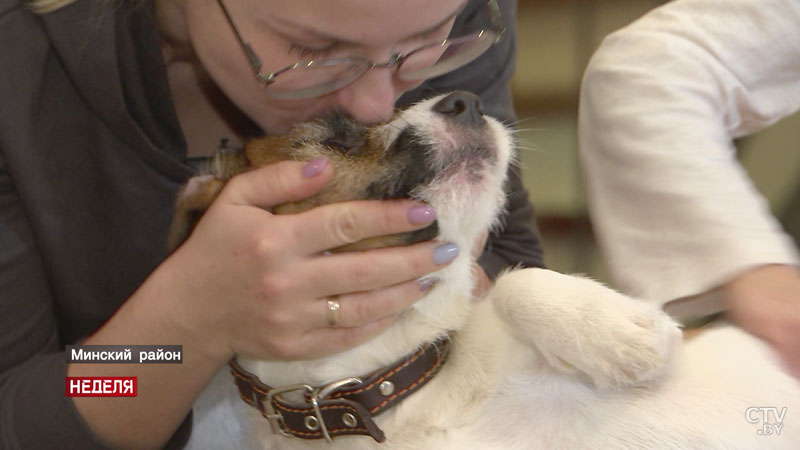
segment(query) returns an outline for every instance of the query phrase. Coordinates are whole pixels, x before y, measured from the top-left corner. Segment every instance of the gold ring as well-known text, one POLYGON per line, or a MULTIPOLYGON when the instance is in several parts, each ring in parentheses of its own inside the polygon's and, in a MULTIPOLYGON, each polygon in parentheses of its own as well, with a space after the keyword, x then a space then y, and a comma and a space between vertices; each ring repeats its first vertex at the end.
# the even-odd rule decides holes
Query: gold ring
POLYGON ((327 322, 329 326, 334 327, 338 326, 339 322, 340 303, 336 300, 340 297, 338 295, 328 296, 327 305, 327 322))

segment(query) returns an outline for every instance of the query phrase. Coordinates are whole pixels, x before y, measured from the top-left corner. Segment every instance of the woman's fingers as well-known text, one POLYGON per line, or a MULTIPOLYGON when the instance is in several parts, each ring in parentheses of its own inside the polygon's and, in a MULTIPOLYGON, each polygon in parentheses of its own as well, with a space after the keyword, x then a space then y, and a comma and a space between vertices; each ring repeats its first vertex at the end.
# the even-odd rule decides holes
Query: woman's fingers
POLYGON ((361 252, 345 252, 309 259, 303 265, 302 270, 315 275, 308 278, 305 294, 311 296, 343 294, 373 290, 417 279, 444 267, 455 259, 460 254, 457 244, 428 241, 422 243, 406 246, 377 249, 361 252))
POLYGON ((317 319, 313 322, 314 328, 321 328, 331 326, 343 328, 360 327, 381 319, 399 315, 404 310, 425 296, 434 283, 436 279, 427 279, 407 282, 372 291, 358 292, 336 296, 322 298, 307 304, 306 317, 317 319), (339 322, 332 326, 329 321, 330 315, 328 301, 335 301, 338 305, 338 311, 335 315, 339 322))
POLYGON ((744 329, 765 340, 777 351, 784 361, 786 370, 800 380, 800 270, 792 266, 775 264, 758 267, 741 274, 721 287, 729 309, 728 316, 744 329))
POLYGON ((365 341, 385 329, 399 313, 424 296, 424 289, 416 280, 444 267, 459 254, 458 246, 430 241, 412 245, 322 256, 323 251, 367 238, 416 230, 431 225, 437 216, 431 207, 408 200, 389 201, 357 201, 321 206, 300 214, 274 215, 264 210, 279 204, 304 199, 321 191, 333 174, 333 167, 325 159, 306 163, 282 162, 238 175, 228 182, 197 226, 191 238, 170 260, 179 274, 201 274, 183 295, 196 306, 187 327, 199 333, 212 328, 219 331, 215 339, 234 352, 270 359, 310 358, 344 350, 365 341), (339 308, 336 327, 329 326, 327 295, 337 295, 339 308))
POLYGON ((321 206, 297 215, 293 238, 296 242, 298 250, 307 254, 312 254, 360 241, 367 238, 418 230, 431 224, 436 218, 436 212, 429 206, 409 200, 387 201, 352 201, 321 206))
POLYGON ((220 193, 215 203, 221 203, 256 206, 263 208, 269 208, 284 203, 304 199, 320 191, 330 179, 333 173, 333 167, 327 159, 318 159, 306 163, 294 161, 283 161, 239 174, 231 179, 220 193))
MULTIPOLYGON (((289 235, 284 237, 289 240, 296 254, 312 254, 353 243, 366 238, 418 230, 431 224, 436 218, 436 213, 430 206, 409 200, 393 201, 352 201, 321 206, 293 216, 290 226, 285 227, 289 235)), ((215 201, 216 205, 237 205, 269 208, 285 203, 305 199, 319 192, 330 179, 333 173, 332 165, 325 158, 304 163, 292 161, 279 162, 237 175, 227 183, 215 201)))

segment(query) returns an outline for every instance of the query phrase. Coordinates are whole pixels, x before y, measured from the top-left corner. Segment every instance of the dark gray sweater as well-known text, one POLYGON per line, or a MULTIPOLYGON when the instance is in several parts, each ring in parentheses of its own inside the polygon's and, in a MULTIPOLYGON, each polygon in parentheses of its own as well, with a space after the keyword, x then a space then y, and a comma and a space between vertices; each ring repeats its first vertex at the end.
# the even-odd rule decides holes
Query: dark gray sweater
MULTIPOLYGON (((101 326, 165 257, 165 234, 171 221, 174 193, 193 172, 184 162, 185 144, 171 100, 150 3, 144 0, 138 8, 114 5, 112 0, 83 0, 41 17, 28 12, 20 0, 0 0, 0 449, 105 448, 89 430, 65 393, 65 346, 86 337, 101 326)), ((507 83, 513 71, 514 52, 513 25, 515 1, 499 0, 509 31, 502 44, 461 70, 429 82, 400 99, 403 105, 438 92, 464 88, 482 95, 487 113, 505 120, 514 119, 507 83)), ((517 174, 512 174, 506 230, 490 238, 490 249, 480 260, 491 277, 508 265, 540 266, 542 262, 537 233, 533 227, 533 211, 517 174)), ((482 27, 484 0, 473 0, 458 20, 453 35, 482 27)), ((168 446, 179 448, 189 435, 191 420, 188 416, 168 446)))

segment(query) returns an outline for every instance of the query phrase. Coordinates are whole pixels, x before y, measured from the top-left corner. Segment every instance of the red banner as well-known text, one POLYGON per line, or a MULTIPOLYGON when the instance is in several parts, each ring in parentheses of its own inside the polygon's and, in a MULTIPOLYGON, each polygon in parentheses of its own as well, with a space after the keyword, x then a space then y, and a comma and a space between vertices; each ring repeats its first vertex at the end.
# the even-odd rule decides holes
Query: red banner
POLYGON ((137 377, 66 377, 66 396, 71 397, 137 397, 137 377))

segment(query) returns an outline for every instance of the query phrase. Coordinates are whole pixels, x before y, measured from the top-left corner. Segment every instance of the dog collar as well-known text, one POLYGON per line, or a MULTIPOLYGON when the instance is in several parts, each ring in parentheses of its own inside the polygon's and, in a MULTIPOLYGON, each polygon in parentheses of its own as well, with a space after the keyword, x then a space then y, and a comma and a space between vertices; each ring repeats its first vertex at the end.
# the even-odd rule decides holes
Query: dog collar
POLYGON ((279 387, 270 387, 259 380, 257 376, 246 371, 233 359, 229 363, 242 400, 260 412, 269 422, 274 432, 288 437, 293 436, 305 439, 325 439, 330 443, 333 437, 344 435, 369 435, 378 442, 386 440, 383 432, 371 418, 392 407, 424 386, 441 368, 446 361, 450 348, 450 338, 446 336, 436 341, 426 344, 416 352, 403 358, 386 368, 380 369, 364 377, 343 379, 320 387, 302 384, 279 387), (303 392, 305 403, 289 402, 280 396, 290 392, 303 392))

